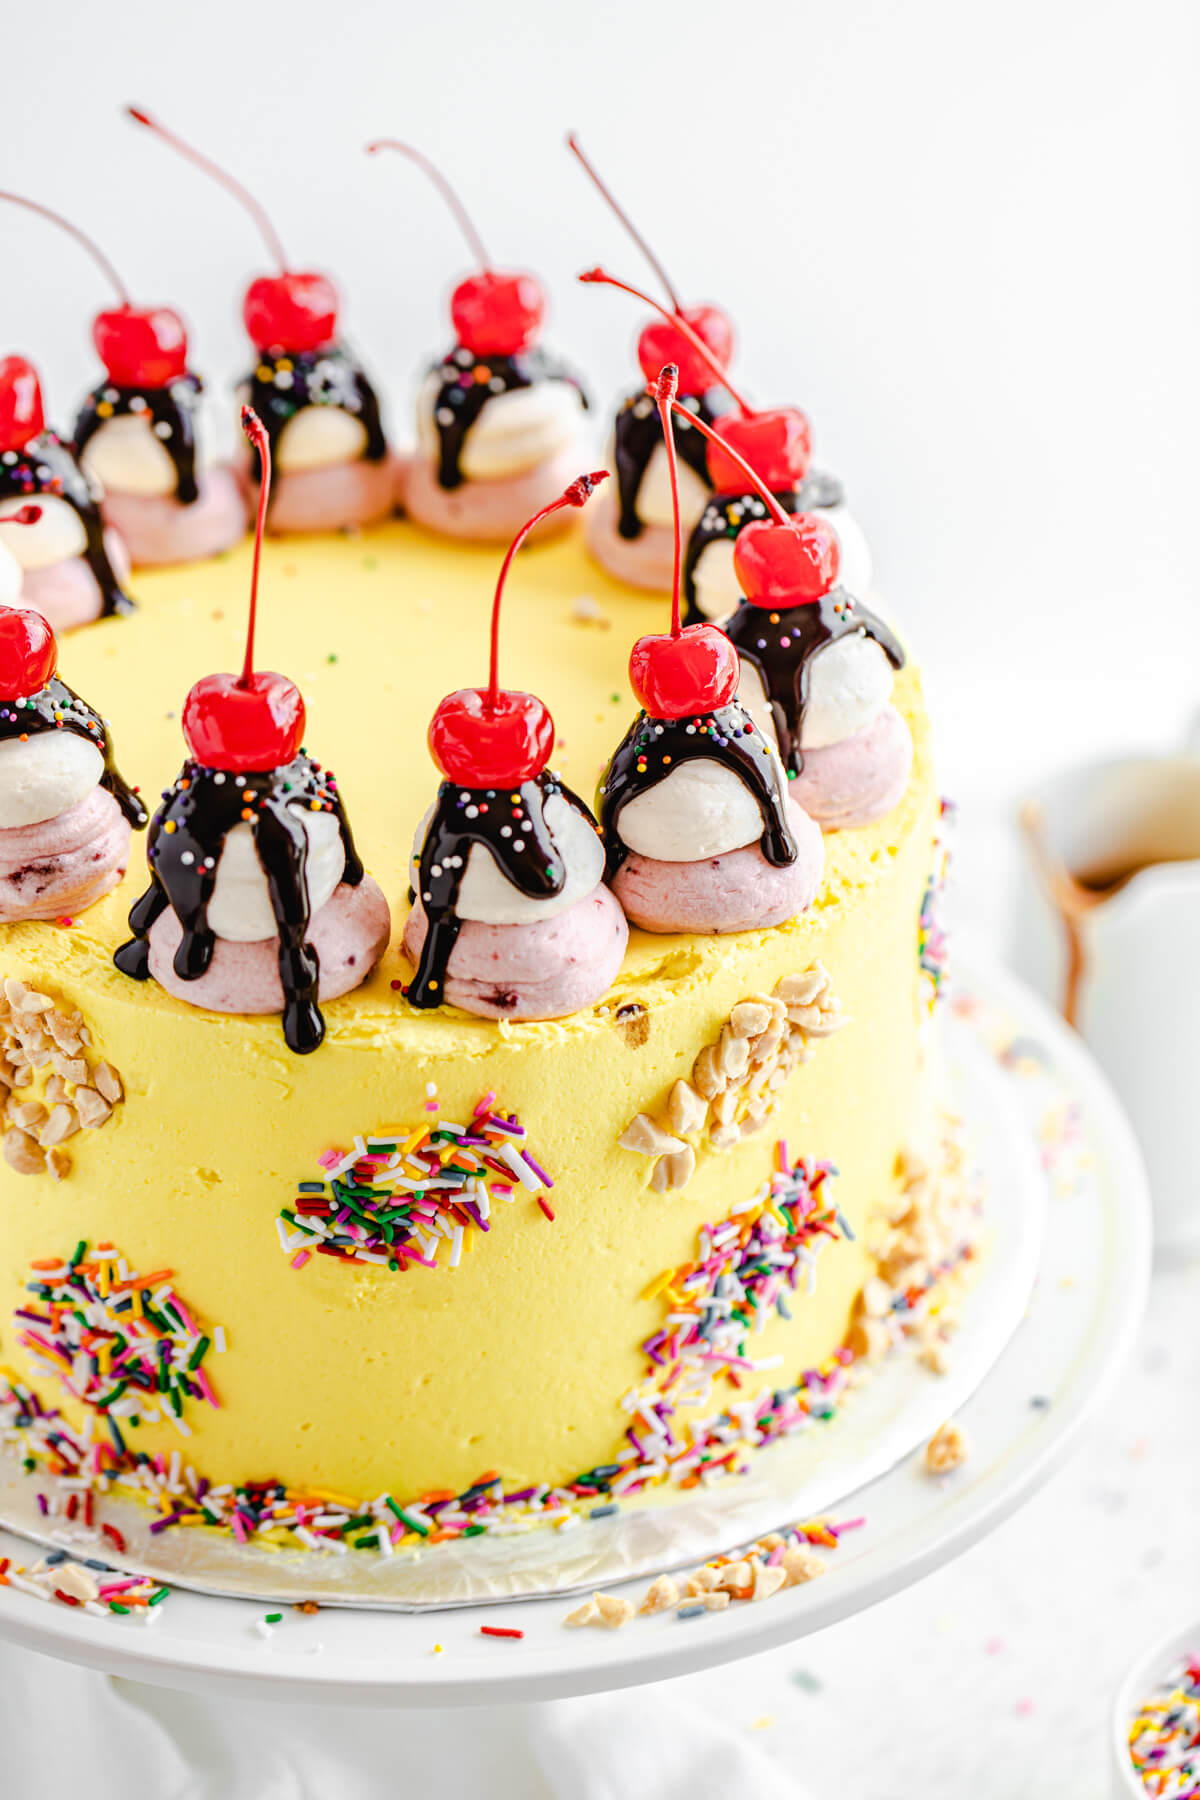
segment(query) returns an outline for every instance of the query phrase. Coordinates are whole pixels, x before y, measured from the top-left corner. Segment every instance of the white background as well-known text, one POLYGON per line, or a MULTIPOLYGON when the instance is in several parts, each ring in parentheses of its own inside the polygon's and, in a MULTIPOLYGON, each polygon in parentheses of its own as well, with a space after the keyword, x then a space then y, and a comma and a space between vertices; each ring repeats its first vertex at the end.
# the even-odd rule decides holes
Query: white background
MULTIPOLYGON (((920 650, 932 683, 946 787, 964 804, 963 908, 985 937, 1018 943, 1011 806, 1035 776, 1077 756, 1175 741, 1197 698, 1200 357, 1197 353, 1200 10, 1183 0, 1012 0, 985 8, 965 0, 773 0, 755 5, 510 0, 510 4, 149 4, 147 0, 63 0, 9 12, 0 41, 6 125, 0 184, 38 196, 95 231, 142 300, 176 303, 192 321, 196 364, 217 389, 246 362, 237 313, 245 278, 266 268, 250 224, 223 194, 118 115, 121 102, 141 103, 231 165, 268 204, 296 263, 335 272, 346 294, 346 323, 402 421, 421 359, 447 342, 445 295, 467 260, 435 193, 402 161, 362 155, 368 137, 404 135, 441 160, 463 190, 498 261, 537 269, 551 286, 554 341, 577 362, 603 403, 630 381, 637 312, 620 296, 575 288, 573 274, 598 260, 639 281, 647 274, 561 145, 572 125, 656 244, 686 298, 720 300, 738 321, 742 380, 757 397, 801 402, 814 418, 820 460, 841 474, 874 547, 880 584, 920 650)), ((1100 1791, 1105 1688, 1145 1638, 1200 1604, 1195 1527, 1195 1278, 1161 1286, 1139 1365, 1080 1463, 992 1541, 922 1588, 788 1656, 683 1686, 738 1726, 772 1715, 759 1741, 824 1796, 1088 1800, 1100 1791), (825 1684, 816 1696, 788 1679, 801 1666, 825 1684)), ((0 212, 0 352, 26 350, 44 369, 51 413, 64 424, 95 375, 87 325, 108 294, 78 250, 35 220, 0 212)), ((405 1791, 394 1767, 379 1793, 405 1791)))

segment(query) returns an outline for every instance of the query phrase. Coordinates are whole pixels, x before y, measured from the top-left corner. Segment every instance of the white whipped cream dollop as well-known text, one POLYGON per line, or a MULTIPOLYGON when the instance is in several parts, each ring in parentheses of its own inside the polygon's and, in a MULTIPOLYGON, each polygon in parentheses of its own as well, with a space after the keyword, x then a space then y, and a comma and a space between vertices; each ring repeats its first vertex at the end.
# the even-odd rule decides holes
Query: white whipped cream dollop
MULTIPOLYGON (((762 839, 764 824, 758 803, 748 786, 731 770, 710 757, 682 762, 662 780, 624 804, 618 816, 617 827, 623 843, 637 854, 665 862, 700 862, 741 848, 762 839)), ((785 774, 775 757, 777 777, 782 790, 787 791, 785 774)))
MULTIPOLYGON (((801 749, 814 750, 843 741, 866 729, 890 701, 894 684, 893 669, 882 647, 859 630, 832 641, 814 654, 809 667, 809 694, 801 737, 801 749)), ((772 744, 777 742, 774 720, 758 670, 743 657, 738 698, 772 744)))
POLYGON ((147 498, 171 497, 177 490, 177 477, 175 467, 148 413, 116 415, 102 424, 89 441, 81 457, 85 473, 108 492, 147 498))
MULTIPOLYGON (((277 936, 278 927, 271 904, 266 875, 259 860, 252 827, 243 821, 226 834, 218 863, 214 887, 207 911, 208 924, 216 936, 235 942, 258 942, 277 936)), ((305 877, 311 919, 333 896, 344 872, 345 858, 337 814, 311 811, 298 805, 291 810, 309 837, 305 877)))
MULTIPOLYGON (((636 505, 637 515, 645 526, 661 526, 673 529, 674 515, 667 458, 664 446, 659 443, 654 450, 646 467, 638 491, 636 505)), ((690 466, 680 458, 677 465, 681 524, 685 540, 702 513, 710 495, 710 490, 690 466)), ((610 448, 609 467, 615 467, 614 453, 610 448)))
MULTIPOLYGON (((734 568, 735 540, 727 537, 713 540, 705 547, 696 564, 693 577, 697 607, 709 621, 722 621, 734 610, 743 595, 734 568)), ((813 508, 814 515, 828 521, 837 533, 841 552, 839 582, 852 596, 861 597, 867 592, 871 578, 872 560, 864 532, 843 504, 831 509, 813 508)))
MULTIPOLYGON (((460 460, 463 475, 470 480, 498 480, 523 473, 560 454, 579 439, 584 416, 581 392, 567 381, 546 378, 527 388, 513 389, 490 396, 464 438, 460 460)), ((417 400, 417 425, 420 448, 427 459, 437 462, 440 452, 435 405, 442 381, 436 371, 427 378, 417 400)))
MULTIPOLYGON (((15 605, 19 603, 19 597, 22 584, 22 569, 20 564, 4 542, 0 540, 0 605, 15 605)), ((9 529, 23 529, 18 526, 9 529)))
POLYGON ((0 503, 0 539, 25 570, 41 569, 85 553, 87 546, 86 533, 80 516, 68 502, 55 495, 37 494, 22 498, 11 497, 0 503), (33 525, 5 524, 6 516, 14 514, 31 504, 40 508, 41 517, 33 525))
MULTIPOLYGON (((565 865, 566 876, 561 893, 546 899, 535 899, 521 892, 508 879, 484 844, 472 844, 458 894, 456 910, 461 919, 497 925, 512 925, 539 922, 569 908, 587 897, 604 879, 605 849, 592 823, 560 794, 548 797, 542 809, 546 824, 565 865)), ((415 891, 420 892, 419 860, 433 811, 431 806, 417 828, 413 846, 412 881, 415 891)))
POLYGON ((103 754, 92 741, 64 729, 35 734, 23 742, 17 739, 0 741, 0 829, 29 826, 55 818, 86 798, 98 784, 104 768, 103 754))
POLYGON ((323 404, 309 404, 294 414, 280 433, 274 459, 277 467, 284 472, 324 468, 356 461, 365 453, 369 436, 361 420, 342 408, 323 404))

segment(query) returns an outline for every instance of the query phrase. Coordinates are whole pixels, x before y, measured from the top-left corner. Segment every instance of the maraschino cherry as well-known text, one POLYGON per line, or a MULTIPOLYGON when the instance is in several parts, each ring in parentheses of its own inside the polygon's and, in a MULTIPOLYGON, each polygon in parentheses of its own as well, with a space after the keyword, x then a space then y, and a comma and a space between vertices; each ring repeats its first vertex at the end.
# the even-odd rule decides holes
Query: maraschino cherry
POLYGON ((141 109, 127 106, 128 117, 151 130, 232 193, 253 217, 273 258, 278 262, 279 274, 256 278, 247 289, 243 303, 243 325, 256 348, 263 353, 301 354, 326 348, 337 335, 338 292, 330 278, 318 272, 290 270, 280 237, 262 206, 237 179, 141 109))
POLYGON ((835 530, 816 513, 787 514, 764 480, 733 445, 724 429, 721 433, 674 402, 674 411, 685 411, 688 421, 725 455, 767 506, 771 519, 753 521, 742 528, 734 544, 734 567, 746 598, 756 606, 775 610, 817 602, 836 584, 840 565, 840 548, 835 530))
MULTIPOLYGON (((566 142, 607 204, 651 265, 671 303, 670 313, 656 302, 649 302, 663 318, 647 325, 638 337, 637 356, 647 383, 653 383, 665 363, 678 366, 681 392, 699 395, 712 386, 710 352, 719 364, 725 365, 733 353, 734 339, 732 323, 722 309, 711 304, 684 308, 661 262, 584 153, 574 133, 570 133, 566 142)), ((728 385, 723 375, 718 377, 722 385, 728 385)))
POLYGON ((678 490, 678 470, 672 409, 692 415, 677 402, 681 371, 670 363, 661 370, 653 391, 662 424, 673 505, 675 531, 671 629, 669 635, 645 635, 636 641, 629 662, 629 678, 643 710, 653 718, 668 720, 698 716, 728 704, 737 692, 740 676, 739 658, 728 638, 716 626, 700 624, 682 628, 680 602, 682 555, 682 534, 678 490))
POLYGON ((0 201, 11 203, 47 219, 81 244, 115 289, 120 305, 98 312, 92 326, 93 342, 111 382, 120 387, 162 388, 186 373, 188 348, 185 325, 177 312, 166 306, 138 307, 132 304, 126 286, 107 256, 82 230, 50 208, 15 193, 0 190, 0 201))
POLYGON ((370 155, 385 149, 401 153, 419 166, 437 187, 463 231, 472 252, 480 264, 480 272, 461 281, 451 295, 451 318, 458 342, 475 356, 513 356, 531 348, 540 337, 547 304, 542 286, 532 274, 497 270, 492 264, 478 230, 453 187, 434 163, 415 147, 394 139, 379 139, 366 146, 370 155))
MULTIPOLYGON (((739 411, 722 417, 720 439, 710 439, 708 462, 709 475, 717 495, 742 492, 744 463, 750 463, 772 491, 790 491, 798 488, 808 472, 812 451, 811 425, 802 410, 791 405, 754 410, 731 382, 724 360, 694 329, 687 317, 672 313, 647 294, 615 278, 599 267, 580 274, 581 283, 613 286, 659 311, 665 323, 656 329, 689 340, 693 362, 703 363, 706 373, 702 386, 722 385, 732 397, 739 411)), ((654 384, 654 371, 646 371, 648 384, 654 384)), ((682 391, 689 391, 681 376, 682 391)))
POLYGON ((0 360, 0 453, 22 451, 31 440, 45 431, 44 408, 39 378, 36 370, 29 360, 19 355, 10 355, 0 360))
POLYGON ((245 658, 241 675, 222 673, 205 676, 192 686, 183 709, 182 729, 192 757, 204 767, 242 774, 273 769, 292 762, 300 750, 306 719, 304 702, 297 685, 281 674, 253 669, 253 658, 261 552, 271 483, 271 458, 268 434, 252 408, 242 407, 242 428, 261 459, 262 474, 257 517, 245 658))
POLYGON ((609 474, 605 469, 577 477, 560 496, 540 510, 522 527, 509 548, 498 577, 491 618, 489 687, 456 690, 440 702, 429 725, 428 742, 433 761, 445 779, 469 788, 508 788, 536 778, 545 770, 554 746, 555 728, 550 712, 542 701, 530 693, 500 688, 498 677, 500 611, 505 584, 516 553, 537 523, 564 506, 582 507, 609 474))
MULTIPOLYGON (((57 643, 51 626, 40 613, 28 609, 0 607, 0 701, 9 702, 26 699, 40 692, 52 678, 57 666, 57 643)), ((33 525, 41 518, 41 507, 30 505, 4 517, 4 524, 33 525)))

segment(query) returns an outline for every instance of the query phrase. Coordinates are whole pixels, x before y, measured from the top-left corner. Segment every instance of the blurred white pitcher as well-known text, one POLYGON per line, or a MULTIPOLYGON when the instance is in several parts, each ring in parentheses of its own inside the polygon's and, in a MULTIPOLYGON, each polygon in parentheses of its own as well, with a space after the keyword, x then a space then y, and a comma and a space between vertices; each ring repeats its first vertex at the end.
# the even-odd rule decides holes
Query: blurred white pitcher
POLYGON ((1200 756, 1183 755, 1113 759, 1059 775, 1025 803, 1022 820, 1039 878, 1044 910, 1026 947, 1042 965, 1043 981, 1070 1023, 1078 1027, 1125 1103, 1148 1165, 1157 1241, 1163 1247, 1200 1250, 1200 756))

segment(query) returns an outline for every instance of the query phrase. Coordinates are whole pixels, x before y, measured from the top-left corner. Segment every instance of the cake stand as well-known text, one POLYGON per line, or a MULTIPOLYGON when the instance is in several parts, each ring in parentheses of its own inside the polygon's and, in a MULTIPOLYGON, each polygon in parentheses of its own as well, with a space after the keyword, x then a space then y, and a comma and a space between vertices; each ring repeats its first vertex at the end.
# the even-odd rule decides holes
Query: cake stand
MULTIPOLYGON (((280 1624, 264 1626, 264 1603, 176 1590, 147 1623, 87 1614, 0 1588, 0 1635, 34 1650, 146 1682, 212 1693, 352 1705, 462 1705, 537 1700, 656 1681, 769 1649, 863 1610, 950 1560, 1002 1521, 1052 1474, 1088 1414, 1103 1401, 1130 1346, 1144 1306, 1150 1261, 1150 1214, 1140 1159, 1123 1114, 1077 1038, 1018 982, 996 971, 968 964, 946 1009, 950 1061, 958 1073, 958 1100, 991 1185, 990 1230, 1005 1219, 1006 1190, 1035 1164, 1040 1169, 1041 1207, 1018 1195, 1009 1238, 1032 1235, 1036 1282, 1019 1328, 991 1329, 991 1366, 978 1348, 969 1356, 971 1382, 883 1370, 855 1400, 869 1409, 873 1390, 893 1379, 912 1422, 955 1414, 973 1447, 966 1463, 947 1477, 932 1477, 911 1453, 882 1473, 865 1457, 853 1492, 843 1484, 835 1518, 863 1515, 864 1523, 843 1539, 823 1578, 759 1604, 739 1604, 683 1622, 672 1613, 633 1621, 621 1631, 566 1631, 563 1596, 413 1613, 323 1606, 315 1615, 286 1609, 280 1624), (481 1626, 518 1631, 520 1639, 482 1635, 481 1626), (1013 1134, 1024 1139, 1014 1164, 1013 1134)), ((1020 1254, 1000 1254, 1003 1232, 996 1239, 1005 1308, 1027 1290, 1020 1254)), ((827 1459, 839 1457, 838 1432, 853 1434, 854 1407, 828 1428, 827 1459)), ((0 1531, 0 1554, 32 1561, 28 1543, 0 1531)), ((773 1523, 811 1515, 777 1495, 773 1523)), ((963 1308, 986 1306, 986 1275, 963 1308)), ((645 1576, 625 1589, 636 1600, 645 1588, 645 1576)), ((756 1459, 765 1471, 784 1445, 756 1459)))

